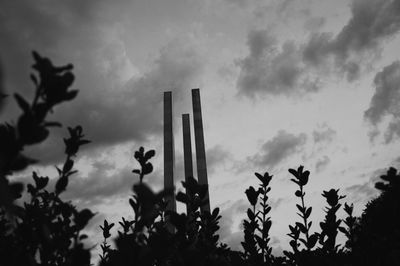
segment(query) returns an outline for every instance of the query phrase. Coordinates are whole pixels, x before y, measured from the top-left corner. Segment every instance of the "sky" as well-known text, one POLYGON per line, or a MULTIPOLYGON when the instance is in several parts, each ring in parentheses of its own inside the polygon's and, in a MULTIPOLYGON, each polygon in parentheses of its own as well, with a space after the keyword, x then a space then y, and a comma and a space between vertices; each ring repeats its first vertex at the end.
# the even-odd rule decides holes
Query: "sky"
MULTIPOLYGON (((27 153, 41 162, 16 175, 17 179, 29 180, 32 169, 43 175, 56 176, 55 166, 63 161, 63 137, 67 136, 66 126, 82 125, 86 136, 92 143, 83 148, 77 158, 78 174, 71 178, 69 188, 64 196, 83 208, 88 207, 97 212, 88 229, 93 235, 100 235, 99 225, 106 218, 112 221, 132 215, 128 202, 132 185, 139 180, 131 171, 137 167, 132 153, 141 146, 155 150, 154 172, 144 180, 157 192, 163 185, 162 101, 164 90, 173 92, 176 166, 176 191, 182 190, 183 168, 181 114, 191 112, 191 88, 200 88, 210 192, 211 208, 221 208, 221 240, 240 250, 241 223, 248 205, 244 192, 250 185, 257 186, 255 172, 272 174, 270 201, 273 225, 270 232, 275 254, 288 247, 288 225, 297 221, 295 187, 287 170, 302 165, 312 173, 306 189, 306 204, 313 207, 311 218, 314 222, 311 230, 319 231, 318 223, 324 216, 322 191, 335 187, 347 196, 342 202, 354 203, 357 216, 361 213, 366 202, 379 194, 373 185, 388 167, 399 165, 400 101, 400 0, 131 0, 110 1, 104 0, 14 1, 0 0, 0 64, 2 68, 2 86, 7 94, 19 93, 32 98, 33 86, 29 80, 32 62, 32 49, 51 59, 57 65, 73 63, 76 80, 72 87, 80 91, 75 100, 57 108, 50 119, 62 122, 64 128, 52 130, 50 137, 45 143, 26 149, 27 153)), ((15 121, 20 112, 11 98, 2 106, 1 121, 15 121)))

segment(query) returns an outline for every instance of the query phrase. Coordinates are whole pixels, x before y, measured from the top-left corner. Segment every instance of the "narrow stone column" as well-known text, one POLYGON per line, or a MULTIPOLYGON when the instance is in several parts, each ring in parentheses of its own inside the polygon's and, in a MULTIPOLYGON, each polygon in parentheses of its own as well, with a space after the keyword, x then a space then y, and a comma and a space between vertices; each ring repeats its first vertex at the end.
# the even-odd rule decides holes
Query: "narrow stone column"
POLYGON ((164 92, 164 189, 172 191, 164 197, 168 203, 167 210, 176 211, 176 204, 174 194, 174 159, 174 147, 173 124, 173 120, 172 95, 172 91, 164 92))
MULTIPOLYGON (((199 184, 205 184, 208 186, 207 168, 206 163, 206 158, 203 129, 201 107, 200 96, 200 92, 198 88, 196 89, 192 89, 192 97, 194 124, 195 141, 196 153, 197 169, 198 179, 199 184)), ((202 212, 206 211, 210 212, 209 190, 207 186, 206 198, 207 202, 201 209, 202 212)))
MULTIPOLYGON (((183 114, 182 117, 183 141, 184 159, 184 163, 185 181, 188 182, 188 178, 193 176, 193 167, 192 154, 191 141, 190 122, 190 118, 189 114, 183 114)), ((188 205, 186 206, 187 214, 191 214, 191 209, 188 205)), ((188 191, 185 192, 189 195, 188 191)))

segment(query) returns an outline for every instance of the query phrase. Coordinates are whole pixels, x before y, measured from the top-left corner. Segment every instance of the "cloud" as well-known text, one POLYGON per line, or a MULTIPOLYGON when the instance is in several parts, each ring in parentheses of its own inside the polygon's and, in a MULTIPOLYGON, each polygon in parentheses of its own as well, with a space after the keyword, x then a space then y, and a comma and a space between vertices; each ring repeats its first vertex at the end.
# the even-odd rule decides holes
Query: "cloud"
POLYGON ((306 21, 305 28, 312 32, 306 44, 296 45, 294 41, 287 41, 280 45, 268 30, 251 30, 247 37, 248 55, 237 61, 240 71, 237 83, 239 94, 252 98, 265 95, 283 95, 290 96, 319 91, 323 80, 321 74, 332 74, 340 76, 344 75, 349 82, 356 80, 380 55, 383 43, 396 35, 400 29, 400 0, 353 0, 351 8, 351 16, 348 22, 336 35, 329 32, 320 32, 316 30, 325 23, 323 18, 313 18, 306 21))
MULTIPOLYGON (((132 194, 131 191, 133 185, 139 181, 138 176, 131 171, 139 166, 135 165, 137 164, 117 169, 115 165, 107 160, 100 160, 93 162, 92 167, 86 177, 79 174, 71 176, 69 180, 69 184, 67 190, 62 194, 63 198, 74 201, 78 205, 93 206, 105 203, 110 202, 122 196, 125 200, 132 194)), ((153 189, 160 186, 162 176, 160 171, 156 171, 145 177, 143 181, 153 189)), ((49 184, 53 187, 54 185, 49 184)))
POLYGON ((248 158, 248 161, 254 163, 256 166, 266 168, 273 168, 281 162, 292 155, 301 151, 304 146, 306 142, 307 138, 306 134, 302 133, 295 135, 287 132, 281 129, 272 139, 268 141, 263 144, 259 153, 252 157, 248 158))
POLYGON ((81 124, 86 125, 86 129, 88 133, 96 143, 116 143, 128 140, 145 141, 151 134, 160 134, 162 130, 162 107, 163 91, 170 90, 175 92, 179 95, 183 90, 187 90, 191 88, 194 80, 202 71, 202 61, 199 54, 191 44, 182 39, 176 39, 171 42, 161 49, 159 56, 155 61, 152 69, 138 78, 133 78, 126 83, 121 90, 108 90, 98 95, 95 93, 81 99, 77 108, 84 111, 80 113, 74 112, 69 114, 64 114, 64 120, 71 121, 76 121, 81 124))
POLYGON ((359 77, 361 69, 361 65, 365 57, 375 57, 379 55, 379 50, 383 41, 388 39, 398 33, 400 29, 400 1, 396 0, 386 1, 388 0, 353 0, 351 8, 351 17, 348 22, 336 36, 326 32, 318 33, 313 33, 308 43, 304 46, 303 56, 304 60, 311 65, 318 67, 328 62, 332 56, 338 70, 346 75, 348 81, 353 81, 359 77))
POLYGON ((336 131, 331 128, 326 124, 320 125, 318 129, 313 131, 312 134, 314 142, 315 143, 328 143, 332 141, 336 135, 337 134, 336 131))
POLYGON ((345 192, 344 194, 348 195, 349 199, 347 200, 350 200, 355 203, 359 202, 363 202, 363 204, 379 195, 379 190, 378 190, 374 187, 376 182, 380 180, 380 176, 386 173, 387 169, 378 169, 368 173, 363 174, 362 173, 361 178, 365 179, 369 179, 368 180, 362 183, 353 185, 346 188, 345 187, 345 192))
POLYGON ((207 168, 209 173, 213 173, 218 167, 222 165, 228 161, 232 158, 232 156, 225 148, 220 145, 216 145, 211 148, 207 149, 206 153, 207 155, 207 168))
POLYGON ((313 91, 317 90, 316 83, 311 81, 303 75, 305 70, 301 60, 301 54, 294 42, 290 41, 285 42, 282 47, 278 48, 276 39, 266 30, 251 30, 248 35, 247 44, 249 48, 249 55, 237 62, 240 68, 240 72, 237 84, 239 90, 239 94, 254 98, 256 94, 264 95, 268 94, 275 95, 288 95, 302 91, 313 91))
POLYGON ((400 61, 396 61, 389 65, 384 67, 382 71, 376 74, 374 80, 375 92, 371 100, 369 108, 364 113, 364 119, 371 124, 373 128, 369 133, 372 141, 379 131, 378 127, 385 117, 389 118, 390 122, 385 131, 385 142, 389 143, 396 137, 400 137, 400 108, 398 104, 400 100, 400 61))
POLYGON ((312 32, 316 32, 318 30, 326 23, 326 19, 323 17, 311 17, 307 19, 304 24, 304 28, 308 31, 312 32))
POLYGON ((324 170, 326 167, 330 162, 330 158, 328 156, 324 155, 322 158, 318 159, 315 165, 316 172, 318 173, 324 170))
POLYGON ((219 223, 220 228, 218 232, 221 242, 229 245, 232 250, 241 250, 242 248, 240 242, 243 241, 243 232, 235 230, 234 225, 235 223, 234 218, 239 215, 244 214, 249 206, 245 200, 241 199, 236 201, 231 204, 228 208, 221 210, 220 215, 222 216, 219 223))
MULTIPOLYGON (((0 34, 3 40, 0 45, 0 51, 5 66, 5 87, 12 92, 18 92, 29 98, 32 94, 32 87, 27 76, 32 60, 28 50, 38 49, 42 54, 51 58, 57 65, 72 62, 75 67, 73 71, 76 77, 73 87, 79 89, 78 97, 73 101, 58 107, 49 119, 58 120, 66 126, 82 125, 88 138, 93 141, 91 145, 87 145, 84 149, 130 141, 144 142, 152 136, 161 134, 162 124, 162 91, 173 90, 177 92, 195 87, 197 78, 202 74, 204 58, 201 54, 198 42, 191 35, 171 36, 170 41, 155 53, 153 63, 140 73, 133 64, 129 55, 130 44, 127 40, 126 33, 130 26, 126 18, 130 15, 130 1, 124 1, 115 6, 108 1, 86 1, 82 4, 78 1, 64 1, 57 3, 42 1, 38 3, 27 1, 20 3, 7 2, 1 4, 2 14, 0 18, 0 34)), ((60 158, 61 148, 53 148, 65 134, 65 129, 54 129, 48 142, 36 147, 30 156, 41 159, 42 163, 48 163, 60 158)), ((19 113, 14 104, 7 111, 6 118, 15 118, 15 113, 19 113)))
POLYGON ((249 1, 247 0, 224 0, 227 1, 229 3, 231 3, 238 6, 238 7, 242 8, 246 7, 249 3, 249 1))

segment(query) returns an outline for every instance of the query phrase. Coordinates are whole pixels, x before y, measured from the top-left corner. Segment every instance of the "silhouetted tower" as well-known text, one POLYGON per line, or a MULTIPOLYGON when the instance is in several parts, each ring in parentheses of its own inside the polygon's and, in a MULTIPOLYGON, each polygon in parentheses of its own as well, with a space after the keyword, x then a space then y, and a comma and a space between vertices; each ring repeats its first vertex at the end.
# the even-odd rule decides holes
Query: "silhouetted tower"
MULTIPOLYGON (((205 149, 203 128, 201 108, 200 95, 200 91, 197 87, 197 89, 192 89, 192 95, 193 113, 195 140, 196 154, 197 170, 198 180, 199 184, 205 184, 208 186, 207 168, 206 161, 206 156, 205 149)), ((201 209, 203 212, 206 211, 210 212, 209 190, 207 186, 206 198, 207 202, 201 209)))
MULTIPOLYGON (((190 118, 189 114, 183 114, 182 117, 183 140, 184 160, 184 167, 185 181, 188 182, 188 178, 193 176, 193 167, 192 154, 191 141, 190 122, 190 118)), ((186 205, 187 214, 191 213, 191 211, 190 206, 186 205)), ((187 190, 186 193, 190 193, 187 190)))
MULTIPOLYGON (((202 212, 206 211, 210 212, 210 206, 208 184, 206 159, 203 128, 201 108, 200 97, 200 93, 199 89, 192 89, 193 118, 194 124, 194 130, 196 154, 197 170, 198 183, 200 184, 207 185, 206 198, 206 204, 201 209, 202 212)), ((174 187, 174 148, 173 127, 172 96, 172 92, 164 92, 164 189, 173 191, 174 187)), ((191 142, 190 123, 190 118, 189 114, 183 114, 182 117, 183 139, 184 159, 185 181, 188 181, 188 177, 193 177, 193 166, 191 142)), ((168 201, 167 210, 171 210, 176 211, 176 204, 174 194, 170 194, 164 198, 168 201)), ((191 212, 190 207, 186 205, 187 213, 191 212)))
POLYGON ((174 168, 175 164, 174 151, 174 145, 173 124, 173 120, 172 95, 172 91, 164 92, 164 189, 171 191, 165 198, 168 204, 166 209, 172 211, 176 211, 176 205, 174 193, 174 168))

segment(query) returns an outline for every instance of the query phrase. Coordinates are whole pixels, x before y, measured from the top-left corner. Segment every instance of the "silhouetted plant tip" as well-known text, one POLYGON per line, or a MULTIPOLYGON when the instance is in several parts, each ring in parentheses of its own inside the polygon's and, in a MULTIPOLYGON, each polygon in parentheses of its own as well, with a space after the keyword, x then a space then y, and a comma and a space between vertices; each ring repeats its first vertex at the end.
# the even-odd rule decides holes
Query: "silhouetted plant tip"
POLYGON ((244 228, 244 240, 241 244, 245 252, 243 256, 249 265, 272 265, 274 260, 271 253, 273 248, 269 246, 270 236, 269 238, 269 233, 272 223, 270 217, 267 216, 271 209, 267 202, 268 200, 268 192, 272 189, 268 186, 273 176, 267 172, 263 175, 256 173, 254 174, 259 180, 261 182, 257 191, 252 185, 245 192, 248 200, 252 208, 248 208, 247 213, 248 220, 244 220, 243 224, 244 228), (261 208, 258 210, 257 205, 258 201, 261 208))
POLYGON ((340 231, 346 236, 347 240, 345 244, 345 246, 349 252, 350 251, 352 250, 354 246, 355 236, 355 228, 357 219, 353 215, 354 204, 348 205, 346 202, 344 206, 344 211, 346 212, 347 216, 343 222, 347 226, 345 227, 340 226, 339 228, 339 232, 340 231))
POLYGON ((139 175, 139 179, 140 183, 142 183, 143 177, 146 175, 150 174, 153 170, 153 166, 148 160, 155 156, 155 152, 154 150, 150 150, 145 153, 143 147, 140 147, 139 150, 134 153, 134 157, 139 163, 141 167, 141 169, 136 169, 132 170, 132 172, 139 175))
POLYGON ((319 224, 322 231, 319 237, 319 241, 322 246, 322 250, 327 253, 333 253, 338 250, 338 246, 336 246, 336 237, 338 233, 341 220, 337 218, 336 213, 342 205, 338 202, 346 196, 339 196, 338 193, 339 189, 335 190, 336 189, 332 189, 328 191, 323 191, 322 196, 325 197, 329 207, 327 207, 325 211, 326 213, 325 220, 319 224))

